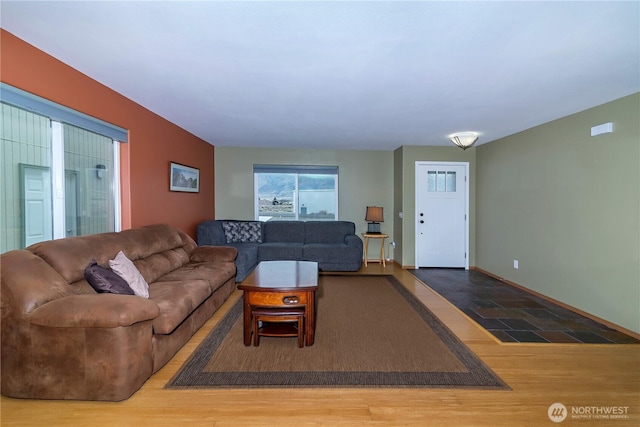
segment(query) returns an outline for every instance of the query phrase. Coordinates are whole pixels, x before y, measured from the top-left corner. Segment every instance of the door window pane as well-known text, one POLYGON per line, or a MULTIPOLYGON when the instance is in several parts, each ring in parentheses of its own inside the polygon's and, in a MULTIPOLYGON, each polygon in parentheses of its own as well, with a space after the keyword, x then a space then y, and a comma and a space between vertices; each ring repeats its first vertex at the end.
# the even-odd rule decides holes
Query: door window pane
POLYGON ((427 191, 430 192, 435 192, 436 190, 436 172, 434 171, 428 171, 427 174, 427 191))
POLYGON ((444 192, 446 189, 445 183, 445 179, 446 173, 442 171, 438 171, 437 174, 437 191, 440 192, 444 192))
POLYGON ((456 172, 448 171, 427 171, 427 192, 456 192, 456 172))
POLYGON ((446 192, 456 192, 456 172, 447 172, 446 181, 446 192))

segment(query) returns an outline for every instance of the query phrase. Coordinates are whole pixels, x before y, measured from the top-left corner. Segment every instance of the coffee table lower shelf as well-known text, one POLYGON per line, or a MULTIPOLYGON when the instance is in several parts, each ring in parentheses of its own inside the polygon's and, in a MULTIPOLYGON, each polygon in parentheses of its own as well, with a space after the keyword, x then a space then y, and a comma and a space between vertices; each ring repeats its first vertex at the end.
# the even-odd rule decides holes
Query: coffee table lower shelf
POLYGON ((298 336, 298 329, 296 323, 274 322, 264 322, 262 327, 259 328, 258 333, 260 336, 277 337, 283 337, 287 336, 296 337, 298 336))

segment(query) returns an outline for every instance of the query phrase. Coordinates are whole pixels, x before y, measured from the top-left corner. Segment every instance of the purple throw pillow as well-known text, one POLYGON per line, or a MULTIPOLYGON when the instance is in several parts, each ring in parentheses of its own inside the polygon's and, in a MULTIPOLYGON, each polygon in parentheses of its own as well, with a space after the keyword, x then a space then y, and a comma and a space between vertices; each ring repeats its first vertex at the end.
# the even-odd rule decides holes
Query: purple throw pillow
POLYGON ((133 291, 124 279, 111 270, 98 265, 96 261, 92 260, 85 269, 84 276, 88 283, 99 293, 110 293, 119 294, 134 295, 133 291))

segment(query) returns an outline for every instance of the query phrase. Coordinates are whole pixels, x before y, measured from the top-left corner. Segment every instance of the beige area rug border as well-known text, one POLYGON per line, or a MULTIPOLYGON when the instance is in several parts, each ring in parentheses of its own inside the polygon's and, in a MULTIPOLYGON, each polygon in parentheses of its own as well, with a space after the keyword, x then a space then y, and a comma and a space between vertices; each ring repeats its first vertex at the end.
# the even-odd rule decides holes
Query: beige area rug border
POLYGON ((393 276, 377 276, 374 280, 386 280, 407 302, 420 317, 436 334, 467 369, 462 372, 387 372, 355 371, 253 372, 207 372, 206 366, 233 326, 242 317, 242 300, 237 301, 231 309, 220 322, 209 334, 165 387, 169 389, 228 388, 464 388, 510 390, 511 389, 465 345, 425 306, 393 276))

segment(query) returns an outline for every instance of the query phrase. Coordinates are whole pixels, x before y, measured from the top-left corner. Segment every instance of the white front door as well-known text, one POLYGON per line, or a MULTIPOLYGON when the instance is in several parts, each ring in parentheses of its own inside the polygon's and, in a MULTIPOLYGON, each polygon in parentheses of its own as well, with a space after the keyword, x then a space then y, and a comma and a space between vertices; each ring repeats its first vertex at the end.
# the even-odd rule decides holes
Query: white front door
POLYGON ((416 162, 416 268, 423 267, 431 267, 468 268, 468 163, 440 162, 416 162))

